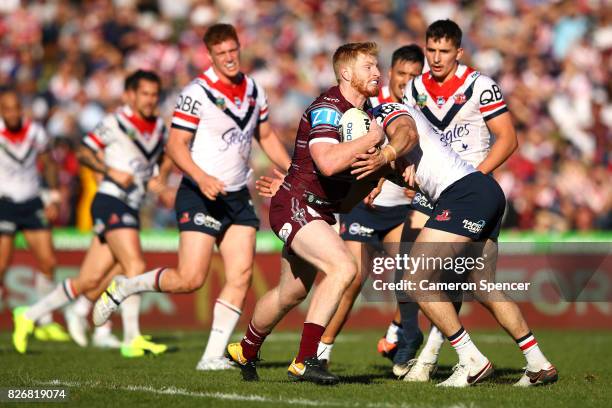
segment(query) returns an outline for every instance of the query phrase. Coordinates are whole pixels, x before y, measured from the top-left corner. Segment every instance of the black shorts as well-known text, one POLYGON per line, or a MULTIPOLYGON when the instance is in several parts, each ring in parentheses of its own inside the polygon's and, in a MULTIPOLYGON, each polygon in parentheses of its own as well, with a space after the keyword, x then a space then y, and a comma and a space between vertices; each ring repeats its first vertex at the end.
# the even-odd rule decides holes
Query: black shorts
POLYGON ((221 236, 232 225, 240 225, 251 226, 258 230, 260 222, 255 212, 248 188, 244 188, 235 192, 229 192, 225 195, 219 194, 214 202, 206 198, 197 186, 187 178, 183 178, 176 197, 175 208, 179 231, 196 231, 217 237, 221 236))
POLYGON ((96 193, 91 206, 91 215, 94 222, 94 231, 102 243, 106 242, 104 237, 107 232, 114 229, 125 228, 140 229, 139 212, 129 206, 118 198, 102 193, 96 193))
POLYGON ((473 240, 496 239, 499 234, 506 203, 504 193, 492 176, 485 175, 480 172, 474 172, 457 181, 443 191, 434 207, 433 213, 425 225, 426 228, 430 228, 468 237, 473 240))
POLYGON ((434 208, 434 206, 429 198, 426 194, 419 190, 417 190, 415 195, 412 200, 410 207, 414 210, 421 212, 428 216, 431 216, 434 208))
POLYGON ((384 238, 391 230, 404 222, 411 205, 402 205, 389 207, 377 206, 374 208, 369 208, 362 201, 346 214, 340 214, 340 235, 343 240, 348 241, 357 241, 373 245, 380 247, 384 238))
POLYGON ((20 203, 16 203, 6 199, 0 198, 0 235, 13 235, 20 230, 32 230, 49 229, 50 226, 44 212, 44 207, 40 198, 37 197, 20 203))

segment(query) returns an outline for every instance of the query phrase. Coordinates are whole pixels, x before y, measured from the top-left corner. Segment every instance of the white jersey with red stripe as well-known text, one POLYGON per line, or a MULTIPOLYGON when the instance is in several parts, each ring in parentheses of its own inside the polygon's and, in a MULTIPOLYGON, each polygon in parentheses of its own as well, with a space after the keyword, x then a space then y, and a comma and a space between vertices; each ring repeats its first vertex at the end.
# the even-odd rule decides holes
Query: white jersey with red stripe
POLYGON ((134 184, 126 190, 106 176, 98 187, 98 192, 118 198, 134 209, 139 209, 146 192, 146 186, 153 174, 167 139, 167 129, 160 117, 150 121, 139 118, 128 106, 123 106, 113 113, 105 116, 95 129, 84 137, 83 143, 95 152, 103 151, 104 157, 104 162, 108 167, 128 173, 134 176, 134 184))
MULTIPOLYGON (((387 207, 392 207, 402 205, 409 205, 412 201, 406 197, 404 193, 404 188, 397 185, 387 180, 383 183, 381 191, 372 204, 376 206, 387 207)), ((370 97, 369 100, 372 106, 375 107, 385 103, 392 103, 393 101, 389 87, 386 85, 380 88, 379 93, 376 97, 370 97)))
POLYGON ((421 190, 435 203, 443 191, 453 183, 476 171, 475 167, 462 159, 449 144, 440 144, 440 138, 442 133, 433 127, 420 109, 403 104, 389 103, 374 109, 374 114, 377 120, 385 130, 397 118, 407 115, 414 119, 419 137, 418 145, 404 156, 407 161, 417 166, 415 180, 421 190))
POLYGON ((408 83, 405 89, 403 102, 409 106, 418 107, 427 119, 441 134, 440 141, 445 145, 450 145, 464 160, 477 167, 488 155, 492 142, 492 136, 485 122, 508 111, 504 98, 499 87, 492 79, 469 67, 459 64, 454 77, 441 86, 435 81, 429 71, 415 78, 408 83))
POLYGON ((171 127, 190 132, 194 135, 191 146, 191 158, 204 172, 217 178, 225 184, 225 190, 229 192, 241 190, 247 183, 252 140, 260 124, 268 119, 268 104, 264 90, 251 78, 241 73, 242 81, 235 85, 228 85, 220 81, 212 66, 183 89, 178 99, 173 116, 171 127))
POLYGON ((37 155, 48 148, 48 137, 43 127, 37 123, 26 120, 19 131, 13 132, 6 128, 4 121, 0 118, 0 197, 18 203, 24 202, 39 196, 41 188, 39 174, 37 167, 37 155))

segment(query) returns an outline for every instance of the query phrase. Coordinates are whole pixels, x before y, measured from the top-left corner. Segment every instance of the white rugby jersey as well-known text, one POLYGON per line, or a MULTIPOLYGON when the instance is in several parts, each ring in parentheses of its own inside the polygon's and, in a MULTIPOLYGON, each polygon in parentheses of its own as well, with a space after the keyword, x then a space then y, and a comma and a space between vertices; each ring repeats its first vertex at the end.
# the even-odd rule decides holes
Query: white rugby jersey
POLYGON ((126 190, 108 178, 104 178, 98 187, 98 192, 116 197, 135 209, 139 208, 146 192, 147 183, 153 175, 155 167, 163 150, 167 137, 167 131, 162 119, 158 118, 154 121, 147 121, 137 117, 128 106, 123 106, 114 113, 106 115, 94 130, 86 135, 83 140, 84 144, 95 152, 104 151, 104 162, 107 166, 133 175, 135 184, 126 190))
MULTIPOLYGON (((411 200, 406 197, 404 193, 404 188, 397 185, 387 180, 386 179, 382 186, 381 192, 379 194, 375 199, 373 203, 375 206, 390 207, 402 205, 407 205, 411 203, 411 200)), ((370 102, 373 108, 384 103, 389 103, 393 102, 388 85, 381 87, 378 96, 369 98, 370 102)))
POLYGON ((183 89, 177 101, 172 120, 172 127, 188 131, 194 134, 191 146, 191 155, 193 160, 204 172, 217 178, 225 184, 225 190, 229 192, 241 190, 246 184, 249 171, 249 160, 251 152, 252 139, 259 124, 268 119, 268 104, 264 90, 255 83, 253 79, 243 74, 243 81, 237 85, 230 85, 222 83, 211 67, 183 89))
POLYGON ((24 202, 39 196, 40 192, 40 181, 37 166, 37 158, 38 154, 45 151, 48 145, 48 138, 44 128, 35 122, 25 121, 18 132, 11 132, 6 127, 4 121, 0 118, 0 197, 19 203, 24 202))
POLYGON ((414 119, 419 137, 418 145, 413 148, 409 153, 404 156, 410 163, 416 164, 417 168, 415 180, 421 190, 435 203, 445 189, 458 180, 476 171, 475 167, 465 161, 453 150, 449 144, 440 144, 441 133, 430 124, 423 113, 415 107, 394 103, 382 105, 374 114, 385 130, 393 120, 404 115, 408 115, 414 119))
POLYGON ((499 86, 490 78, 469 67, 459 64, 454 77, 441 86, 433 79, 430 70, 408 82, 404 92, 404 103, 409 106, 418 107, 432 126, 441 132, 440 141, 445 145, 449 145, 465 160, 474 166, 478 166, 487 156, 492 144, 491 135, 486 125, 487 121, 508 111, 499 86))

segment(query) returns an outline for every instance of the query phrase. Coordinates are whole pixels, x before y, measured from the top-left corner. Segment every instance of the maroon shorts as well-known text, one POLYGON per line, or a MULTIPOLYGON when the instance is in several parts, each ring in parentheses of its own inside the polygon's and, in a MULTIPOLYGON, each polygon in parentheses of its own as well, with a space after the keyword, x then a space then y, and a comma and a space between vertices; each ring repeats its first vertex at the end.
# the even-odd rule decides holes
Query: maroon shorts
POLYGON ((336 222, 333 212, 329 210, 316 209, 307 203, 307 199, 302 196, 297 196, 281 187, 272 199, 269 214, 270 225, 275 234, 284 241, 286 246, 290 248, 293 239, 299 230, 313 220, 322 220, 326 222, 330 225, 334 225, 336 222))

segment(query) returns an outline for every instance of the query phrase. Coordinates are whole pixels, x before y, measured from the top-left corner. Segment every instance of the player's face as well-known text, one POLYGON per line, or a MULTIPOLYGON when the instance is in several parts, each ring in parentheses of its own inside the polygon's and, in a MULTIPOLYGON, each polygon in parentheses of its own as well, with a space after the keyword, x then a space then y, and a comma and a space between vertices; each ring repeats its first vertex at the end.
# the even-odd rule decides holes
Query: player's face
POLYGON ((361 94, 367 97, 373 97, 378 95, 379 89, 380 74, 376 57, 364 54, 359 54, 352 68, 351 86, 357 90, 361 94))
POLYGON ((403 60, 398 60, 390 70, 389 75, 390 80, 389 83, 390 92, 395 102, 401 102, 402 100, 404 89, 408 81, 421 74, 424 65, 419 62, 403 60))
POLYGON ((463 53, 463 48, 457 48, 448 38, 444 37, 445 38, 438 39, 428 38, 426 45, 426 51, 425 53, 427 61, 430 67, 432 76, 439 81, 445 81, 453 75, 456 70, 457 62, 461 57, 463 53))
POLYGON ((137 89, 128 93, 128 97, 135 112, 140 116, 146 119, 150 119, 155 117, 157 113, 157 107, 159 99, 159 87, 156 82, 144 80, 140 80, 137 89))
POLYGON ((212 63, 217 73, 229 79, 236 77, 240 71, 240 48, 238 43, 234 40, 226 40, 218 44, 213 45, 209 51, 212 61, 212 63))
POLYGON ((6 126, 10 130, 17 130, 21 127, 22 121, 22 110, 21 105, 19 99, 16 94, 12 93, 5 93, 0 99, 0 112, 6 126))

